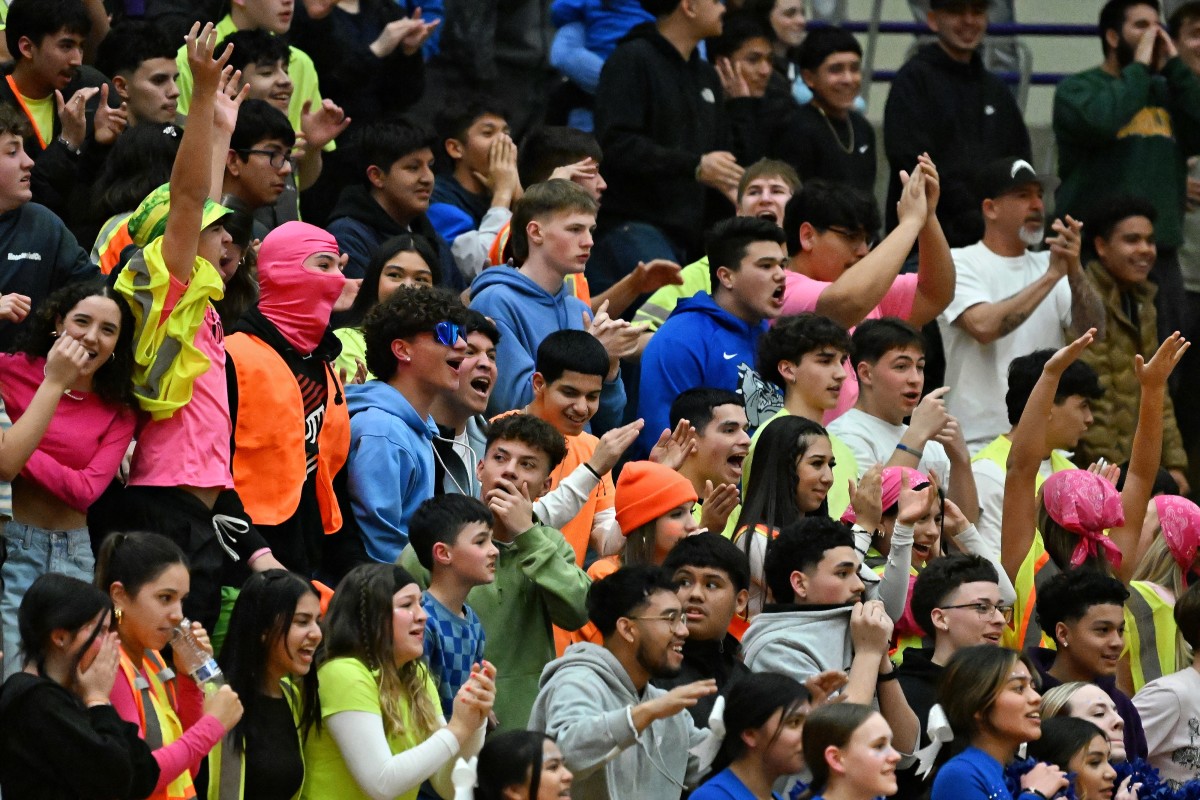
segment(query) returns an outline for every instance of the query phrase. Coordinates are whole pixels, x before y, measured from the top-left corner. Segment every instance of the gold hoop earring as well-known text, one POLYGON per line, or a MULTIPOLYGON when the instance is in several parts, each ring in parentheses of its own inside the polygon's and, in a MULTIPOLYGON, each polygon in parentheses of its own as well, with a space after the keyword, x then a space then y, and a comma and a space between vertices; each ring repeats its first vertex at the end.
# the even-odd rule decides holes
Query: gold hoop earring
POLYGON ((113 614, 114 619, 117 625, 121 625, 123 620, 123 610, 119 607, 114 609, 113 614))

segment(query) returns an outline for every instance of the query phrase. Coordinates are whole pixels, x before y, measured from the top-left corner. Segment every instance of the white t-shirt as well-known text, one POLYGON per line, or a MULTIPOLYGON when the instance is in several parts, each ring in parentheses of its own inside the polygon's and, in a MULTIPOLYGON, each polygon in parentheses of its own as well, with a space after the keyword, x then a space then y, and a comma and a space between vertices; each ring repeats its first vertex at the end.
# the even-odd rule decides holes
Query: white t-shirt
MULTIPOLYGON (((840 438, 853 453, 857 462, 859 477, 876 463, 886 464, 909 426, 903 425, 893 425, 880 418, 872 416, 856 408, 852 408, 839 417, 828 426, 828 430, 840 438)), ((927 474, 930 468, 936 472, 941 486, 949 486, 950 461, 941 443, 931 440, 922 447, 923 456, 917 468, 927 474)))
POLYGON ((1028 252, 1020 257, 1003 257, 995 254, 981 243, 952 250, 957 277, 955 297, 938 318, 946 360, 945 384, 952 388, 946 397, 948 411, 958 419, 972 455, 1011 427, 1005 406, 1008 366, 1014 358, 1044 348, 1058 349, 1065 345, 1064 329, 1069 328, 1071 320, 1071 290, 1067 280, 1060 280, 1047 296, 1016 330, 987 345, 981 344, 954 323, 964 311, 977 304, 998 302, 1009 298, 1036 280, 1048 270, 1050 254, 1028 252))
MULTIPOLYGON (((988 459, 971 462, 979 506, 979 518, 975 525, 988 549, 987 556, 996 563, 999 563, 1001 547, 1001 532, 1006 471, 1003 467, 988 459)), ((1043 480, 1053 473, 1051 459, 1046 459, 1040 464, 1039 473, 1043 480)))
POLYGON ((1200 674, 1191 666, 1146 684, 1132 699, 1141 718, 1147 742, 1149 762, 1158 769, 1163 779, 1179 784, 1200 777, 1200 680, 1200 674))

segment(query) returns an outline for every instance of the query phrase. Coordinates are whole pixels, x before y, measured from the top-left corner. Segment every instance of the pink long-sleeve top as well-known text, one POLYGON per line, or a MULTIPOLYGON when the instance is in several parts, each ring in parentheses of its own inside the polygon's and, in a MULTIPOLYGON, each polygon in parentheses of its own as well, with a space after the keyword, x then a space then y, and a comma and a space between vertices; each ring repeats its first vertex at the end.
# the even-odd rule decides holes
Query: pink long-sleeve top
MULTIPOLYGON (((62 397, 45 435, 21 472, 21 476, 38 484, 78 512, 85 513, 115 477, 134 431, 136 415, 128 406, 106 403, 93 393, 71 391, 62 397)), ((21 417, 44 379, 45 359, 18 354, 0 354, 0 394, 10 417, 14 422, 21 417)))
MULTIPOLYGON (((176 713, 184 730, 179 739, 152 752, 161 772, 155 791, 163 789, 186 770, 190 770, 193 776, 198 772, 202 760, 226 732, 217 717, 203 713, 204 695, 194 681, 184 676, 176 679, 176 713)), ((134 691, 123 670, 118 670, 110 696, 113 708, 122 719, 139 725, 139 734, 143 739, 145 733, 139 714, 134 691)))

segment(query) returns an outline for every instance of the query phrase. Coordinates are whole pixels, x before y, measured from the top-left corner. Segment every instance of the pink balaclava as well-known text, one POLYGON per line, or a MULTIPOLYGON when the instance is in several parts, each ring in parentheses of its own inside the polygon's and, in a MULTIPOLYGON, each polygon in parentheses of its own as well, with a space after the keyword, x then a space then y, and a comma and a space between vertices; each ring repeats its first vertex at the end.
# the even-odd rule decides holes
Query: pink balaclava
POLYGON ((310 354, 317 348, 328 326, 333 308, 347 280, 340 271, 324 273, 302 266, 306 258, 321 251, 339 255, 338 244, 333 236, 320 228, 303 222, 289 221, 272 231, 263 239, 258 256, 258 270, 260 293, 258 306, 263 315, 275 325, 287 341, 301 354, 310 354))

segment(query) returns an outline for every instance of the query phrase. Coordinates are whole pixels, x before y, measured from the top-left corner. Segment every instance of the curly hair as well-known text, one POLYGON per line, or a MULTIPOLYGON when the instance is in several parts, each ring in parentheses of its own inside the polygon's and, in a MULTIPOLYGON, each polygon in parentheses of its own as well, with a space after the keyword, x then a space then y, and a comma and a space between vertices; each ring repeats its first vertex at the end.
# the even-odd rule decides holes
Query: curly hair
POLYGON ((92 390, 105 403, 135 407, 133 391, 133 331, 135 323, 132 313, 124 298, 102 280, 95 280, 67 285, 54 292, 41 304, 24 334, 18 341, 12 352, 24 354, 31 358, 47 356, 58 335, 56 327, 80 302, 89 297, 99 296, 110 300, 116 304, 120 315, 120 328, 111 359, 96 370, 93 376, 92 390))
POLYGON ((787 382, 777 368, 780 361, 789 361, 799 364, 805 355, 828 348, 838 351, 845 357, 850 353, 850 337, 846 330, 829 318, 810 312, 781 317, 759 340, 757 350, 757 367, 760 374, 786 392, 787 382))
POLYGON ((369 669, 378 673, 381 712, 388 735, 399 735, 405 731, 405 708, 411 709, 410 718, 415 729, 424 739, 437 730, 439 713, 426 687, 429 676, 424 660, 420 658, 396 666, 394 656, 392 606, 394 593, 416 582, 412 575, 400 567, 386 564, 363 564, 350 571, 338 586, 326 617, 326 659, 345 657, 357 659, 369 669))
POLYGON ((459 299, 447 291, 425 287, 406 287, 398 289, 384 301, 375 306, 367 315, 362 326, 366 349, 367 368, 382 381, 389 381, 396 372, 398 361, 392 350, 394 340, 407 338, 423 332, 432 332, 438 323, 446 320, 464 326, 467 317, 466 310, 459 299))

